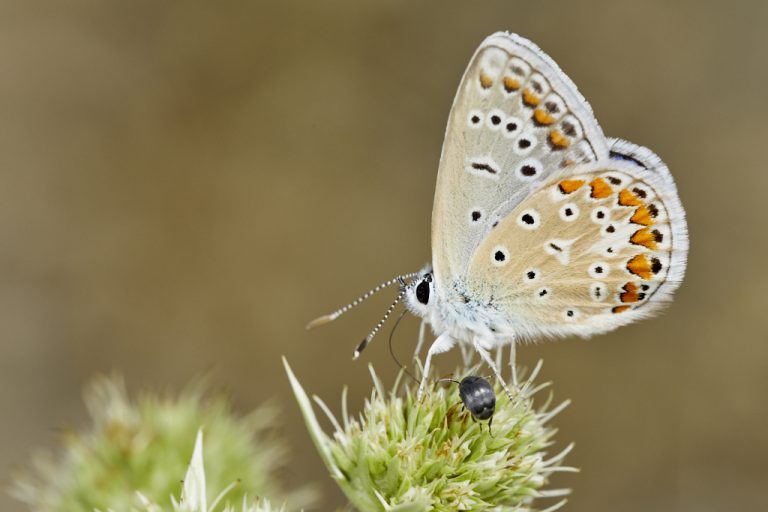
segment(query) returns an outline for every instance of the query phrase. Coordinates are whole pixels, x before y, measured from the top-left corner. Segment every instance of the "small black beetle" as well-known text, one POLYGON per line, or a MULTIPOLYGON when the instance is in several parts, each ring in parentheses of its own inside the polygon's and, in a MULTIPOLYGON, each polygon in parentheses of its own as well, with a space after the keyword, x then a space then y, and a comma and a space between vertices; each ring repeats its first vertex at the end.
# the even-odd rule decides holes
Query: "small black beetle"
MULTIPOLYGON (((469 411, 474 420, 488 420, 489 435, 492 436, 491 427, 496 405, 496 397, 493 388, 485 378, 471 375, 465 377, 460 381, 449 378, 439 379, 438 382, 452 382, 459 385, 459 395, 465 409, 469 411)), ((415 382, 420 383, 396 357, 392 345, 392 340, 395 330, 407 311, 403 311, 395 323, 389 337, 389 348, 390 354, 397 365, 415 382)), ((429 299, 429 284, 431 277, 418 284, 422 291, 417 290, 417 295, 421 294, 418 300, 426 304, 429 299), (422 288, 423 284, 427 289, 422 288)))
POLYGON ((491 426, 496 405, 496 398, 494 390, 488 381, 484 378, 476 376, 468 376, 463 378, 460 382, 452 379, 441 379, 459 384, 459 395, 464 406, 475 420, 488 420, 489 435, 491 432, 491 426))

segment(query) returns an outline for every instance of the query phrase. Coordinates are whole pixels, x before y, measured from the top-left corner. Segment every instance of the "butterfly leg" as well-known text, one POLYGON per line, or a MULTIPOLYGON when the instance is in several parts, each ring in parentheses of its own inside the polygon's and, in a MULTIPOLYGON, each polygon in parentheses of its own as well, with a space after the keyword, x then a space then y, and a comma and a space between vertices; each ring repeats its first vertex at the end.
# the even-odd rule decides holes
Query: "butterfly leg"
POLYGON ((510 345, 510 364, 512 383, 514 387, 518 388, 518 381, 516 369, 516 342, 514 339, 510 345))
POLYGON ((421 381, 418 392, 417 399, 421 400, 423 394, 431 364, 431 360, 434 355, 448 351, 454 346, 455 342, 447 333, 443 333, 434 341, 430 347, 425 360, 421 381))
POLYGON ((473 340, 473 345, 475 349, 488 366, 489 366, 504 390, 510 400, 514 400, 512 395, 506 383, 500 373, 488 350, 482 346, 480 342, 476 339, 473 340))
POLYGON ((414 353, 414 359, 418 359, 425 339, 426 333, 426 325, 427 325, 426 321, 422 320, 420 326, 418 340, 414 353))
POLYGON ((471 351, 464 342, 458 345, 461 352, 462 362, 465 367, 470 367, 472 364, 473 355, 471 351))

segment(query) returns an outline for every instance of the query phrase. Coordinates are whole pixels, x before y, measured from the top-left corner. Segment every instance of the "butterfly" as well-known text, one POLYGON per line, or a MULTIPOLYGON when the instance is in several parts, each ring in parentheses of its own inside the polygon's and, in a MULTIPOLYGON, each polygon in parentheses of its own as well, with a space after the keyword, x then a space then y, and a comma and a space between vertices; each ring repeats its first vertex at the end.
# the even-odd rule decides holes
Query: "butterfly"
POLYGON ((486 38, 474 54, 464 74, 451 109, 438 172, 432 217, 432 262, 417 272, 403 275, 379 285, 343 308, 310 322, 309 328, 332 320, 385 287, 398 283, 399 294, 380 322, 356 348, 355 358, 363 351, 401 299, 412 313, 424 319, 436 336, 425 357, 419 392, 422 396, 433 357, 461 343, 472 346, 510 394, 490 351, 507 345, 514 345, 527 340, 575 335, 585 337, 609 331, 653 314, 669 301, 684 277, 688 250, 687 224, 674 181, 663 161, 650 150, 627 141, 605 137, 588 103, 555 62, 532 42, 515 34, 500 32, 486 38))

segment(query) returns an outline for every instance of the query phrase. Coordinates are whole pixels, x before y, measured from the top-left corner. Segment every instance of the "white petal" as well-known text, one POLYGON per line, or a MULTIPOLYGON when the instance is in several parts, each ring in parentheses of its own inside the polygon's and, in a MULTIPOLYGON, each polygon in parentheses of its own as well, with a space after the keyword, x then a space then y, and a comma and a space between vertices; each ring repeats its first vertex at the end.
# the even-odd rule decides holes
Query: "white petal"
POLYGON ((182 504, 185 510, 192 512, 207 512, 206 484, 203 460, 203 437, 202 430, 198 430, 195 446, 189 467, 186 474, 182 491, 182 504))

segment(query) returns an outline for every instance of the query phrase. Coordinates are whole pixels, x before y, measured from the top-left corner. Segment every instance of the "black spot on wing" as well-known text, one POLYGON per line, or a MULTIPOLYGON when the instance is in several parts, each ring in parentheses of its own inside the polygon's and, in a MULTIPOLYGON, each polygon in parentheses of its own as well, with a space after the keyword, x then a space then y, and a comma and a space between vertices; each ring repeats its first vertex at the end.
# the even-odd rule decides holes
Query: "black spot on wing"
POLYGON ((631 161, 639 166, 644 169, 648 168, 644 163, 630 155, 619 153, 615 151, 609 151, 609 155, 611 159, 622 161, 631 161))
POLYGON ((480 163, 474 162, 471 165, 473 169, 478 170, 482 170, 487 172, 491 174, 498 174, 498 171, 489 165, 484 163, 480 163))

